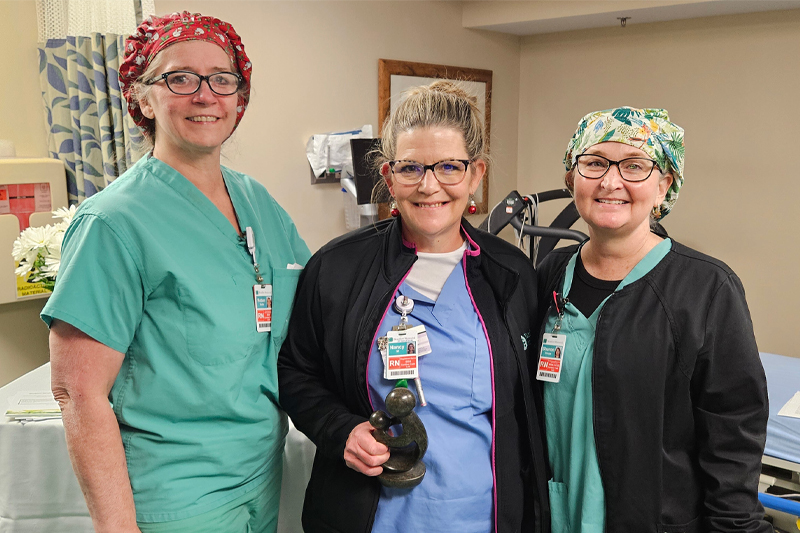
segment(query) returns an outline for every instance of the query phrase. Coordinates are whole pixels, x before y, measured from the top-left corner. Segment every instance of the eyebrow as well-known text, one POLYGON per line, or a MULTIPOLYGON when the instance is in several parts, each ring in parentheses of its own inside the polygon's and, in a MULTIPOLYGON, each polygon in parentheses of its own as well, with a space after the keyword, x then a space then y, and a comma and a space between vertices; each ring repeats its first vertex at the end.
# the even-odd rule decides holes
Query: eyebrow
MULTIPOLYGON (((651 158, 646 154, 639 154, 633 150, 637 150, 633 147, 631 147, 631 150, 623 150, 623 159, 628 158, 651 158)), ((591 150, 597 146, 593 145, 586 150, 583 154, 594 155, 599 155, 607 157, 602 149, 602 148, 593 151, 591 150)))
MULTIPOLYGON (((194 67, 186 66, 176 66, 178 67, 173 67, 165 71, 182 71, 195 72, 194 67)), ((234 67, 213 67, 211 70, 214 72, 236 72, 230 69, 234 67)))

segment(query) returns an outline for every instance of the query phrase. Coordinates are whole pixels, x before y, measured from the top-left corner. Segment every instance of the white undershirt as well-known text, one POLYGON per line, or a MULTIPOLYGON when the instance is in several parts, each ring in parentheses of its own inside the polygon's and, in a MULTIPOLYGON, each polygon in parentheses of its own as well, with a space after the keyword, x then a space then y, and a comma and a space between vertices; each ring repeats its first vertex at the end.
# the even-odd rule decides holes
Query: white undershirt
POLYGON ((413 289, 434 301, 436 301, 446 281, 455 267, 461 260, 467 247, 466 241, 455 251, 442 253, 429 253, 417 252, 418 259, 412 267, 405 281, 413 289))

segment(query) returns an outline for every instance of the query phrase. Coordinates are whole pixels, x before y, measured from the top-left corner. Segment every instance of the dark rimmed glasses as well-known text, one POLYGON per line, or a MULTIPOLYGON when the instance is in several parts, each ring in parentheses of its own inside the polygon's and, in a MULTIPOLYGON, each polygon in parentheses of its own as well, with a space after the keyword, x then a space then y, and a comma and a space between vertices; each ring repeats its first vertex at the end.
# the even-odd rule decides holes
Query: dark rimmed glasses
POLYGON ((202 82, 206 81, 211 91, 220 96, 226 96, 234 94, 240 89, 243 79, 240 74, 231 72, 219 72, 205 76, 189 71, 171 71, 164 73, 145 83, 147 85, 151 85, 163 79, 171 92, 178 95, 190 95, 196 93, 199 89, 202 82))
POLYGON ((623 180, 630 182, 640 182, 649 178, 652 173, 653 169, 657 167, 657 162, 651 159, 638 157, 628 158, 618 161, 614 161, 599 155, 591 154, 583 154, 576 157, 578 173, 582 176, 589 179, 599 179, 606 175, 612 165, 616 165, 623 180))
POLYGON ((416 161, 406 160, 400 160, 388 161, 393 174, 399 183, 409 185, 413 185, 420 182, 429 168, 440 183, 444 185, 455 185, 461 182, 465 177, 468 166, 472 160, 448 159, 429 165, 425 165, 416 161))

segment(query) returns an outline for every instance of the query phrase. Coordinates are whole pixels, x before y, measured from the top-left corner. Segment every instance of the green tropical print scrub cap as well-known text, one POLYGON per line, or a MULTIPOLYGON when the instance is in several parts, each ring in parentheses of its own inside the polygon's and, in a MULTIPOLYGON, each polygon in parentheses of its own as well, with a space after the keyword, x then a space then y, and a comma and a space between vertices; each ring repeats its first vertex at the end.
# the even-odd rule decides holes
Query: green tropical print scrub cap
POLYGON ((677 200, 680 189, 684 181, 684 129, 670 121, 667 111, 663 109, 640 109, 628 107, 621 107, 613 109, 592 112, 582 118, 575 133, 569 143, 564 159, 565 166, 568 172, 575 165, 576 157, 592 146, 604 142, 618 142, 630 145, 643 151, 656 161, 662 172, 671 171, 673 175, 673 182, 661 206, 661 219, 668 214, 677 200))

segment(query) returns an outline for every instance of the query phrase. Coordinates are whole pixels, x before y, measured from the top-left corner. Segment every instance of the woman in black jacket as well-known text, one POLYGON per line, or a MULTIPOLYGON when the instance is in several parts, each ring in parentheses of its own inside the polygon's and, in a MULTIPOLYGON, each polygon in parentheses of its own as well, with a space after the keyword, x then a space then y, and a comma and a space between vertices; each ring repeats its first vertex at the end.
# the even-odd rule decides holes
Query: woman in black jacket
POLYGON ((448 81, 412 90, 383 127, 381 170, 390 191, 394 218, 334 240, 315 254, 303 272, 287 336, 279 356, 280 402, 298 428, 316 444, 317 451, 304 505, 303 524, 305 531, 392 532, 402 530, 447 532, 529 531, 546 533, 550 531, 547 498, 547 467, 541 420, 541 393, 530 379, 529 360, 535 356, 530 329, 536 325, 536 283, 534 269, 519 250, 495 237, 474 229, 461 217, 487 168, 483 128, 476 105, 463 91, 448 81), (392 356, 393 326, 398 325, 405 309, 410 326, 425 326, 429 349, 421 337, 413 339, 416 353, 402 352, 418 362, 419 387, 416 411, 428 431, 427 473, 419 486, 405 490, 381 486, 377 477, 389 455, 387 447, 375 440, 368 418, 375 409, 385 410, 384 397, 397 383, 386 360, 392 356), (384 353, 378 348, 385 337, 390 348, 384 353))
POLYGON ((683 181, 683 130, 670 121, 665 110, 621 108, 588 114, 580 123, 565 155, 566 181, 591 238, 581 246, 557 250, 544 260, 539 271, 539 300, 544 319, 538 376, 543 382, 548 449, 553 478, 549 483, 554 533, 613 533, 712 532, 758 533, 771 531, 756 496, 768 414, 766 384, 741 281, 726 265, 651 231, 673 206, 683 181), (556 348, 561 350, 561 360, 554 358, 556 348))

